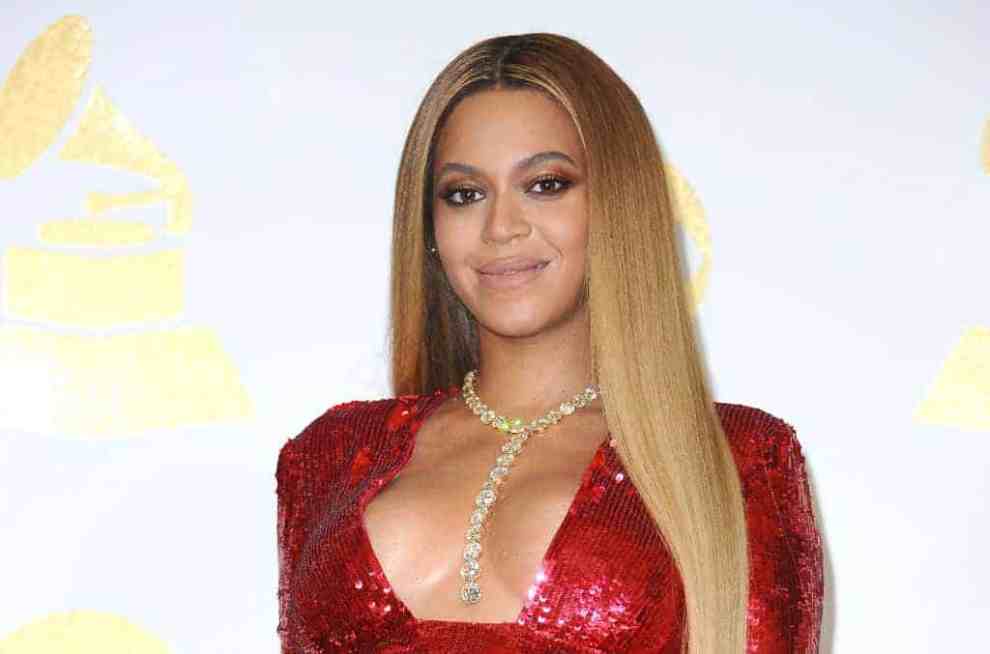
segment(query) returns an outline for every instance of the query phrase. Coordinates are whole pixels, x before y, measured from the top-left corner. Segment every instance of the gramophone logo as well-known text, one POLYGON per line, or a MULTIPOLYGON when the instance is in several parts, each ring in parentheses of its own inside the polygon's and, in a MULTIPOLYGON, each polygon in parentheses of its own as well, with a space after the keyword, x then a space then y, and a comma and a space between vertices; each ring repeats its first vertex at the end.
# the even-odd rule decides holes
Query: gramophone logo
MULTIPOLYGON (((924 423, 951 426, 969 430, 990 431, 990 327, 975 326, 966 329, 944 364, 925 397, 915 411, 914 420, 924 423)), ((990 176, 990 118, 984 126, 980 157, 984 174, 990 176)))
POLYGON ((132 654, 170 654, 173 650, 164 641, 133 621, 121 616, 106 612, 89 610, 75 610, 49 614, 24 626, 0 641, 0 651, 4 654, 89 654, 97 652, 105 654, 125 652, 132 654))
MULTIPOLYGON (((45 153, 57 147, 63 180, 81 165, 106 167, 153 181, 152 190, 126 193, 89 192, 80 217, 43 221, 37 234, 41 245, 8 246, 2 253, 3 320, 0 324, 0 429, 67 434, 79 437, 121 437, 152 429, 249 417, 254 412, 237 371, 212 330, 179 324, 184 305, 184 258, 180 239, 191 227, 193 204, 188 181, 182 170, 136 129, 98 86, 90 93, 75 127, 66 129, 73 112, 82 99, 92 53, 92 33, 85 18, 70 15, 54 23, 22 52, 0 91, 0 187, 19 183, 45 153), (134 217, 143 207, 164 207, 164 227, 134 217)), ((4 220, 34 219, 19 208, 4 207, 4 220)))
POLYGON ((712 242, 704 208, 695 191, 677 167, 667 162, 665 166, 667 177, 667 187, 671 197, 675 218, 699 253, 701 261, 696 271, 691 275, 690 286, 693 302, 690 306, 696 312, 701 303, 708 285, 709 276, 712 265, 712 242))

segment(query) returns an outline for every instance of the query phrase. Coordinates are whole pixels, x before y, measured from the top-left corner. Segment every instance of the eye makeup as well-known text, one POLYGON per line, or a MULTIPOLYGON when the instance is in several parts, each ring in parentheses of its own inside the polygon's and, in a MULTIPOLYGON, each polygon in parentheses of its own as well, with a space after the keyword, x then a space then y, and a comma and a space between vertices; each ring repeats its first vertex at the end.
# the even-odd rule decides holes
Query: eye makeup
MULTIPOLYGON (((526 192, 538 196, 548 196, 540 199, 549 199, 560 195, 574 185, 573 181, 564 175, 553 173, 546 173, 527 181, 525 186, 526 192), (550 188, 539 191, 533 191, 535 186, 549 184, 550 188)), ((484 191, 475 187, 462 182, 453 181, 449 183, 442 184, 439 188, 438 197, 454 207, 465 206, 479 200, 463 200, 464 196, 475 197, 478 193, 483 195, 484 191), (462 199, 458 200, 452 199, 459 194, 462 199)))

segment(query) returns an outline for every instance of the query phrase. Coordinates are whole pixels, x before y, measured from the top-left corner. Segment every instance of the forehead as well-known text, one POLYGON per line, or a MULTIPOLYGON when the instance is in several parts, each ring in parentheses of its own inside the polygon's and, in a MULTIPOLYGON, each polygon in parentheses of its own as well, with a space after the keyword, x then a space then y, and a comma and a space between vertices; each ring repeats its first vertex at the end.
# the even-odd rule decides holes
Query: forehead
POLYGON ((519 159, 543 150, 558 150, 571 156, 579 165, 583 165, 583 154, 579 135, 567 111, 555 100, 542 91, 525 89, 497 89, 475 93, 461 100, 448 117, 438 137, 434 161, 434 171, 445 162, 454 161, 492 169, 510 166, 519 159))

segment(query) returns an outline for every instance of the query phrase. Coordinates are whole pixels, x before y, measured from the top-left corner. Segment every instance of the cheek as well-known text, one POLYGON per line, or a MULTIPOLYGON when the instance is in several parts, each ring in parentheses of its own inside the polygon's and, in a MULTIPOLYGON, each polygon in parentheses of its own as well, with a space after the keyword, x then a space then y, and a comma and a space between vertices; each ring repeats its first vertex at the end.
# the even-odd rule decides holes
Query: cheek
POLYGON ((583 285, 587 274, 587 231, 570 230, 567 234, 563 234, 558 242, 563 262, 562 272, 563 276, 562 283, 566 290, 562 289, 568 295, 583 285))
POLYGON ((548 238, 554 245, 569 268, 579 268, 583 270, 586 258, 588 239, 588 226, 586 221, 579 219, 575 220, 572 213, 568 219, 561 220, 548 227, 548 238))
POLYGON ((546 221, 546 230, 556 242, 560 250, 571 256, 576 252, 584 252, 587 246, 588 232, 588 225, 587 202, 583 195, 573 194, 566 203, 561 205, 559 210, 546 221))
POLYGON ((450 279, 457 273, 456 268, 459 262, 463 260, 466 249, 466 240, 463 234, 439 221, 435 223, 434 234, 435 244, 438 249, 444 271, 450 279))
POLYGON ((477 229, 475 225, 476 220, 471 220, 472 216, 462 215, 451 215, 447 211, 435 210, 433 221, 433 232, 435 241, 438 247, 444 254, 445 258, 455 259, 462 258, 464 254, 471 250, 478 238, 477 229))
POLYGON ((435 223, 434 235, 437 246, 441 255, 441 266, 448 282, 457 295, 463 298, 466 291, 469 291, 472 281, 473 270, 465 263, 465 259, 472 250, 473 241, 471 235, 466 233, 466 230, 453 228, 449 225, 435 223))

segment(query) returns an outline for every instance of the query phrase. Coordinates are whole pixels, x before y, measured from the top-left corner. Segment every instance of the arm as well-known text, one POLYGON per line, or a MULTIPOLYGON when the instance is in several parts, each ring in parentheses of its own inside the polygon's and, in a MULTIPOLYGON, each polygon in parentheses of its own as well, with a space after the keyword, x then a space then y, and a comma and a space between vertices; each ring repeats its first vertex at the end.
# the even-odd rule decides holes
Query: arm
POLYGON ((780 426, 768 454, 766 472, 768 485, 778 512, 785 548, 791 559, 791 596, 788 628, 793 630, 792 652, 799 654, 813 654, 818 652, 823 605, 824 586, 822 546, 812 503, 812 496, 805 468, 805 460, 794 428, 780 420, 780 426))
POLYGON ((278 598, 279 614, 277 631, 281 642, 281 654, 293 654, 309 649, 309 640, 300 626, 295 604, 297 591, 294 586, 295 570, 303 546, 313 526, 310 520, 316 503, 325 506, 334 502, 332 489, 341 482, 339 466, 353 459, 353 451, 360 441, 353 438, 350 430, 343 421, 347 416, 342 412, 365 405, 358 402, 335 404, 283 445, 279 453, 276 470, 278 577, 278 598))
POLYGON ((276 496, 277 506, 276 527, 278 562, 278 603, 279 609, 277 630, 281 644, 281 654, 291 654, 293 641, 289 618, 289 598, 290 594, 289 583, 292 558, 290 553, 293 527, 297 522, 293 519, 295 506, 293 496, 296 491, 297 467, 298 463, 295 459, 293 449, 293 440, 289 439, 282 447, 279 453, 276 469, 276 496))

